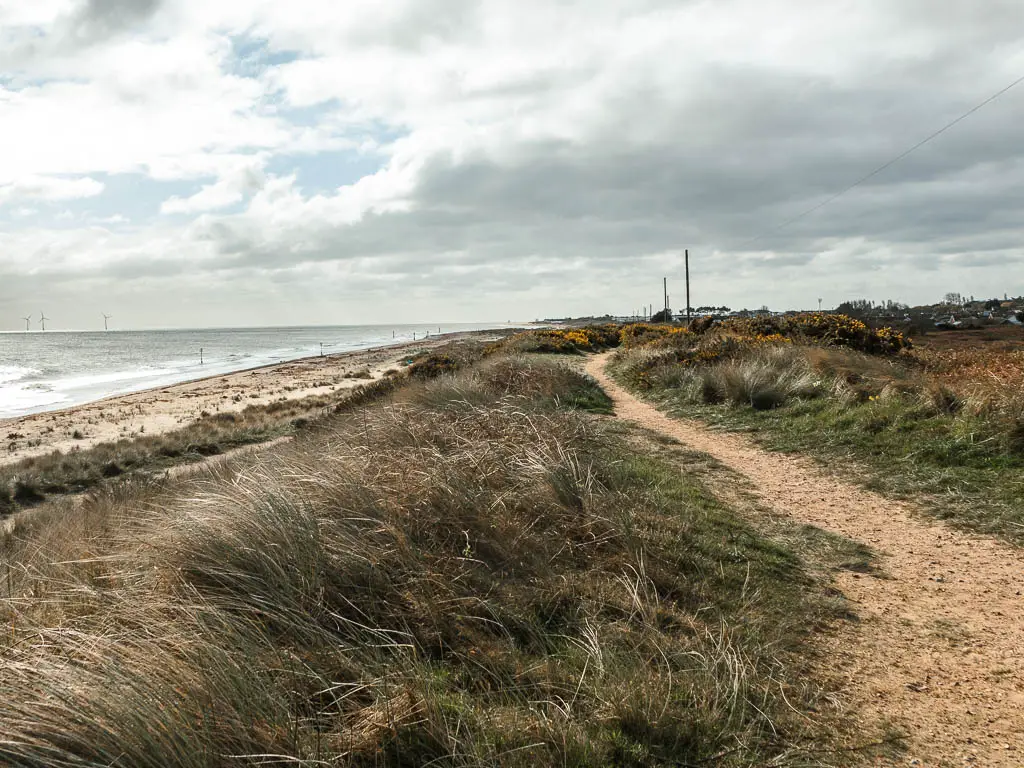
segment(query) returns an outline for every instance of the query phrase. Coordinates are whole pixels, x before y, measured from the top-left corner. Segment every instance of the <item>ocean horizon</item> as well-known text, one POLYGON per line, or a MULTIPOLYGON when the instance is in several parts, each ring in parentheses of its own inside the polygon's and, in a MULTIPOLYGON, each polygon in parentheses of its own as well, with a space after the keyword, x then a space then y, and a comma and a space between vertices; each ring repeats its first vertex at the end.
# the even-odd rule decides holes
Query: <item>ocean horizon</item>
POLYGON ((402 343, 440 334, 522 327, 515 324, 487 323, 421 323, 405 324, 341 326, 299 326, 89 331, 85 330, 10 331, 0 332, 0 420, 83 404, 112 396, 319 355, 329 355, 402 343))

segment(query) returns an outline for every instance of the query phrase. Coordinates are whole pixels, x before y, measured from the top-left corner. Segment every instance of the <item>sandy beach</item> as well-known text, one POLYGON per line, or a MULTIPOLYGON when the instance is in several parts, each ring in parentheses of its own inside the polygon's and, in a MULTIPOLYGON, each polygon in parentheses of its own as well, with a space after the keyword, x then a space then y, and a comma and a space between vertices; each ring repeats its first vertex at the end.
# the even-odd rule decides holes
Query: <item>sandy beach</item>
POLYGON ((249 406, 326 394, 352 388, 383 376, 388 369, 397 369, 413 353, 431 349, 453 340, 475 336, 479 333, 453 333, 398 345, 307 358, 115 396, 68 408, 0 420, 0 436, 3 440, 0 465, 13 463, 28 457, 87 448, 99 443, 146 434, 157 435, 178 429, 210 414, 240 411, 249 406))

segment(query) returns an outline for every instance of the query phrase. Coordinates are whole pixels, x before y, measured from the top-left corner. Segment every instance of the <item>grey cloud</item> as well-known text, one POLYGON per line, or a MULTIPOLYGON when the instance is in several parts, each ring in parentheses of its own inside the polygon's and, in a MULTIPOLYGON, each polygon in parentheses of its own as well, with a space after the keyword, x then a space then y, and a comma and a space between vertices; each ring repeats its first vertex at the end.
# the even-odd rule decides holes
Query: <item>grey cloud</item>
POLYGON ((65 26, 67 38, 77 44, 92 44, 130 29, 146 21, 153 16, 162 4, 164 0, 85 0, 68 18, 65 26))
POLYGON ((59 18, 48 29, 22 28, 0 29, 0 67, 8 70, 11 81, 17 84, 33 69, 40 66, 45 73, 48 63, 102 43, 123 33, 129 32, 150 20, 163 5, 164 0, 82 0, 79 5, 59 18))
MULTIPOLYGON (((845 299, 870 288, 875 299, 889 287, 926 299, 954 275, 984 275, 984 285, 999 286, 1020 273, 1024 182, 1024 147, 1019 138, 1024 86, 993 103, 932 143, 833 203, 785 228, 776 228, 902 151, 994 91, 1018 34, 1020 1, 986 3, 909 1, 876 5, 879 28, 894 45, 892 57, 837 75, 746 64, 700 64, 700 76, 672 88, 655 88, 642 72, 627 72, 618 86, 599 91, 586 129, 572 139, 521 141, 472 153, 428 156, 411 195, 411 211, 367 215, 352 225, 313 215, 269 223, 248 214, 204 216, 183 239, 182 248, 210 254, 205 262, 150 260, 143 250, 91 274, 114 280, 187 277, 195 272, 227 284, 233 275, 282 287, 305 285, 319 271, 340 270, 344 296, 387 296, 404 289, 438 297, 458 291, 559 293, 570 281, 594 295, 619 296, 623 283, 676 267, 671 254, 689 246, 708 293, 763 296, 769 304, 828 288, 845 299)), ((428 41, 465 39, 479 32, 483 3, 415 3, 383 24, 368 18, 364 42, 418 50, 428 41)), ((599 64, 529 75, 465 97, 469 99, 521 99, 537 108, 573 98, 601 75, 599 64)), ((157 10, 156 1, 97 0, 82 7, 81 36, 113 34, 145 20, 157 10)), ((256 174, 245 179, 246 189, 257 190, 262 180, 256 174)), ((644 7, 674 7, 679 3, 650 1, 644 7)))

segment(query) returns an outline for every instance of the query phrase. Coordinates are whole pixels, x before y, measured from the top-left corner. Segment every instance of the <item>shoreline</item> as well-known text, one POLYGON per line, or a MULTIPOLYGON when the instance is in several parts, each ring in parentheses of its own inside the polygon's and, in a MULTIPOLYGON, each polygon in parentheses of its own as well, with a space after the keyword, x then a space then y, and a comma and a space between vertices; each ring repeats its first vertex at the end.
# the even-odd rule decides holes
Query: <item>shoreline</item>
POLYGON ((359 347, 348 350, 320 355, 311 355, 235 369, 226 372, 214 373, 167 383, 146 386, 139 389, 111 394, 78 403, 11 416, 0 416, 0 430, 14 422, 36 416, 43 416, 70 411, 110 400, 163 390, 183 385, 199 383, 214 379, 287 365, 341 357, 364 353, 417 346, 424 342, 431 342, 435 340, 451 340, 463 335, 470 335, 476 333, 487 333, 491 331, 469 332, 457 332, 439 334, 428 338, 367 347, 359 347))
MULTIPOLYGON (((0 411, 0 430, 11 422, 30 416, 65 411, 109 399, 217 377, 307 360, 414 345, 424 341, 456 338, 463 334, 497 333, 507 328, 498 326, 493 328, 460 329, 443 333, 427 334, 415 339, 375 340, 370 346, 358 346, 325 352, 323 343, 319 355, 314 349, 295 357, 287 356, 281 357, 267 356, 262 361, 258 359, 243 363, 243 367, 235 367, 223 360, 209 361, 208 367, 194 367, 190 370, 164 371, 138 376, 131 375, 109 382, 122 385, 111 387, 105 393, 102 385, 80 387, 78 392, 65 399, 30 407, 26 410, 7 412, 0 411), (141 380, 138 387, 131 380, 136 378, 141 380)), ((327 347, 338 346, 329 343, 327 347)))
POLYGON ((294 401, 340 392, 382 378, 388 368, 399 368, 408 353, 424 351, 454 341, 499 333, 502 329, 475 331, 457 331, 417 340, 293 359, 112 395, 67 407, 0 419, 0 434, 4 448, 0 453, 0 466, 58 451, 69 453, 99 444, 142 435, 157 435, 179 429, 203 417, 218 413, 237 413, 252 405, 267 405, 274 402, 294 401))

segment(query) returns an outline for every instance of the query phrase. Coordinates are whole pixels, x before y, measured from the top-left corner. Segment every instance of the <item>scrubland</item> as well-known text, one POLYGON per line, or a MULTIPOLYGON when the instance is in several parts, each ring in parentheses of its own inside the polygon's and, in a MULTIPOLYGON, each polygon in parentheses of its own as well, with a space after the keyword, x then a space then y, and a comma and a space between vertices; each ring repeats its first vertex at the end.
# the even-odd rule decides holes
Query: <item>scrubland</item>
MULTIPOLYGON (((847 734, 808 640, 848 615, 829 585, 828 570, 849 553, 846 543, 803 529, 781 533, 765 529, 715 490, 721 472, 705 460, 608 425, 599 415, 609 404, 595 383, 558 358, 514 353, 526 343, 518 336, 471 365, 438 354, 394 383, 325 409, 286 444, 173 480, 133 472, 98 485, 84 500, 49 503, 15 519, 0 548, 0 763, 21 766, 189 766, 252 765, 434 766, 692 766, 837 765, 855 758, 865 734, 847 734)), ((659 352, 639 347, 624 354, 622 375, 659 381, 673 366, 637 366, 659 352)), ((674 387, 689 400, 701 400, 681 378, 674 387)))
POLYGON ((505 343, 516 349, 572 352, 617 346, 613 370, 623 382, 676 415, 700 419, 723 428, 748 431, 765 447, 811 454, 832 468, 893 496, 913 499, 929 512, 971 530, 999 535, 1017 543, 1024 542, 1024 487, 1019 480, 1024 464, 1024 339, 1010 328, 993 344, 944 344, 938 333, 917 346, 893 329, 874 330, 848 317, 812 313, 791 318, 693 322, 690 327, 639 325, 523 334, 505 343))

